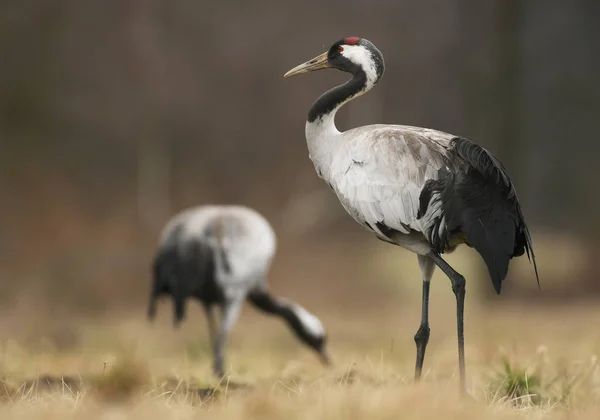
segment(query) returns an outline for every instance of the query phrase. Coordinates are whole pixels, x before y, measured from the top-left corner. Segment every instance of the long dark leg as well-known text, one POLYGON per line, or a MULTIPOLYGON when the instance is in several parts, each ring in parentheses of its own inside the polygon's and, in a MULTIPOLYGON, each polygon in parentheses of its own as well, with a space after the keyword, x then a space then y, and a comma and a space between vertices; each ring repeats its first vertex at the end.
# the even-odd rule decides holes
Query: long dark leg
POLYGON ((209 337, 210 345, 213 356, 213 371, 216 377, 222 377, 224 373, 223 364, 223 354, 221 346, 223 345, 219 343, 219 332, 217 328, 216 320, 214 314, 213 306, 208 304, 204 306, 206 312, 208 323, 209 333, 209 337))
POLYGON ((211 348, 214 352, 215 346, 217 335, 217 327, 216 320, 214 315, 213 304, 205 304, 204 307, 206 313, 208 324, 209 339, 211 348))
POLYGON ((173 327, 177 329, 185 317, 186 302, 187 298, 180 291, 176 291, 172 296, 173 304, 174 316, 173 323, 173 327))
POLYGON ((148 320, 153 321, 156 315, 157 309, 157 301, 162 294, 168 294, 168 288, 166 284, 168 281, 168 277, 164 275, 165 269, 162 264, 161 254, 159 253, 155 258, 152 268, 152 282, 151 286, 149 304, 147 314, 148 320))
POLYGON ((156 315, 157 307, 157 302, 158 296, 153 290, 151 293, 149 303, 147 314, 147 316, 148 320, 153 321, 156 315))
POLYGON ((429 298, 430 282, 435 266, 434 262, 430 257, 418 255, 418 260, 422 275, 423 288, 422 293, 422 308, 421 323, 419 328, 414 337, 417 349, 415 372, 415 381, 419 383, 421 376, 422 368, 426 349, 430 334, 430 330, 428 320, 428 312, 429 298))
POLYGON ((224 349, 227 337, 238 317, 240 312, 243 300, 239 299, 234 300, 229 300, 223 305, 221 313, 221 323, 220 325, 214 341, 214 362, 213 366, 214 374, 218 377, 222 377, 224 374, 224 349))
POLYGON ((458 342, 459 364, 459 368, 460 390, 462 394, 466 394, 465 371, 464 344, 464 310, 465 288, 465 280, 463 276, 456 271, 436 253, 430 252, 429 256, 442 271, 448 276, 451 281, 453 291, 455 295, 457 304, 457 322, 458 342))

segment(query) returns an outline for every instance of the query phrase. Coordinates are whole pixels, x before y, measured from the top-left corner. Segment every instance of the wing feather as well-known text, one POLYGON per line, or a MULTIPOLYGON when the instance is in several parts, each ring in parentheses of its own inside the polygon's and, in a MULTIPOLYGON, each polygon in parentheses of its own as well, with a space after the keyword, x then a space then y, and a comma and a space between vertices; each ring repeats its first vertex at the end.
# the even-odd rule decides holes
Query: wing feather
POLYGON ((374 129, 363 135, 352 135, 350 141, 336 153, 331 169, 331 177, 333 188, 344 207, 355 220, 379 233, 375 227, 378 223, 400 232, 408 234, 412 230, 424 233, 432 224, 434 218, 440 214, 441 206, 434 205, 424 217, 419 217, 419 198, 423 187, 428 180, 436 178, 440 168, 445 164, 444 155, 447 151, 446 146, 451 136, 433 139, 423 131, 416 131, 409 127, 398 126, 393 128, 388 127, 381 129, 374 129))

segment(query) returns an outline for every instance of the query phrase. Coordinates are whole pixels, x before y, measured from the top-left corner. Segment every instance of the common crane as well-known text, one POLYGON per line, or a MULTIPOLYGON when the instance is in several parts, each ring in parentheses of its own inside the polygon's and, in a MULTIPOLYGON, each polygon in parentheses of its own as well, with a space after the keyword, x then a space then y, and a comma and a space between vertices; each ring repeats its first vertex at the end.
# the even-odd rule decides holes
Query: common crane
POLYGON ((335 69, 350 73, 352 77, 347 82, 328 91, 319 97, 309 110, 305 131, 310 157, 318 174, 333 190, 344 208, 357 222, 371 231, 381 240, 406 248, 416 254, 422 275, 422 305, 421 324, 414 337, 417 349, 415 372, 415 381, 419 381, 430 332, 428 314, 430 280, 436 265, 449 277, 456 299, 460 387, 461 393, 466 394, 463 321, 465 289, 465 279, 442 258, 440 254, 452 252, 460 243, 475 249, 485 261, 495 290, 500 294, 502 282, 507 274, 510 259, 525 254, 533 261, 538 286, 539 280, 531 238, 513 185, 503 165, 489 152, 466 138, 431 129, 408 126, 381 124, 364 126, 341 132, 335 126, 334 118, 340 107, 374 87, 384 74, 384 60, 381 52, 367 38, 347 37, 336 42, 324 53, 288 71, 284 78, 324 69, 335 69))
POLYGON ((224 372, 224 347, 227 336, 237 319, 243 302, 247 299, 256 308, 266 313, 281 317, 301 341, 317 352, 324 364, 330 363, 326 348, 326 332, 320 320, 301 306, 289 300, 275 297, 268 291, 267 276, 276 248, 276 236, 270 225, 264 217, 252 209, 242 206, 224 206, 208 205, 185 210, 173 217, 166 225, 162 233, 153 264, 153 277, 148 314, 150 320, 155 319, 157 299, 163 295, 172 296, 174 311, 174 325, 178 326, 184 318, 186 301, 189 297, 199 299, 206 312, 214 359, 213 368, 215 375, 222 376, 224 372), (221 308, 221 323, 217 326, 213 309, 214 304, 221 308))

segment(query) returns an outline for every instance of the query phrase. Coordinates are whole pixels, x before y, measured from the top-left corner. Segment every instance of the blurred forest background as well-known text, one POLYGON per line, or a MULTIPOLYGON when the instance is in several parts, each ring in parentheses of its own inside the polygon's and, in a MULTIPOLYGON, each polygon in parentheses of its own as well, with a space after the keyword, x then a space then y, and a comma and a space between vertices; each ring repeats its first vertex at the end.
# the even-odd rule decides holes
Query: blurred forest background
MULTIPOLYGON (((398 257, 406 252, 382 244, 353 222, 315 173, 304 140, 304 123, 310 105, 322 92, 347 77, 336 72, 327 72, 285 81, 281 75, 290 68, 326 50, 335 40, 352 35, 368 38, 380 48, 386 59, 386 74, 375 90, 340 111, 337 123, 341 129, 372 123, 395 123, 436 128, 473 139, 503 160, 516 185, 542 264, 542 293, 537 292, 530 265, 525 273, 511 271, 506 299, 527 297, 531 301, 599 296, 600 220, 598 120, 600 116, 600 3, 595 0, 431 0, 309 1, 88 0, 2 0, 0 8, 0 301, 3 308, 40 309, 42 314, 98 314, 129 309, 144 317, 149 284, 149 266, 160 229, 173 214, 186 207, 209 203, 238 203, 252 206, 271 220, 281 243, 271 282, 277 290, 346 308, 398 300, 401 293, 377 292, 370 250, 398 257)), ((491 297, 492 289, 485 272, 483 278, 482 297, 491 297)), ((394 278, 403 268, 396 265, 388 276, 394 278)), ((416 258, 405 260, 416 267, 416 258)))

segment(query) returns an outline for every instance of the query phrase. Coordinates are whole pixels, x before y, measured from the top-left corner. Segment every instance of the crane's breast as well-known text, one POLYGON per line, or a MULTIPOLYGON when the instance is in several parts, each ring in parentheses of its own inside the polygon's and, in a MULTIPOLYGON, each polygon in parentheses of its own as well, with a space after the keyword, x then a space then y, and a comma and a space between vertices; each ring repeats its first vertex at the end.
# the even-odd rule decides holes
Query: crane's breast
POLYGON ((431 222, 430 218, 418 218, 420 192, 428 180, 436 177, 438 172, 437 167, 443 164, 440 158, 425 159, 427 147, 417 143, 407 141, 405 136, 398 136, 392 140, 379 137, 370 140, 350 143, 336 153, 331 169, 331 179, 329 180, 341 203, 348 212, 358 222, 371 228, 378 223, 397 231, 408 234, 412 231, 425 232, 431 222))

